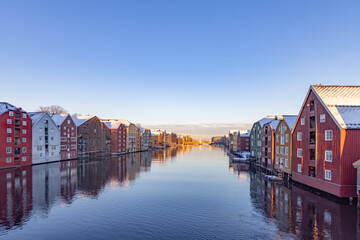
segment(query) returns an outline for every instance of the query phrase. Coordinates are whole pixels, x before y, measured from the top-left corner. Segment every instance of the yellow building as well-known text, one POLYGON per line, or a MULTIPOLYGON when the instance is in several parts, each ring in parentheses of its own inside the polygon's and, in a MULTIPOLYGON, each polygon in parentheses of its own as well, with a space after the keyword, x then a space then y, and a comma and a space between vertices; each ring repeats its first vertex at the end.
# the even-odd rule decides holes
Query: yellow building
POLYGON ((276 120, 281 120, 280 121, 275 132, 275 161, 274 168, 282 174, 284 178, 288 178, 288 176, 292 174, 292 135, 291 131, 296 121, 297 115, 285 115, 283 116, 278 116, 276 120))

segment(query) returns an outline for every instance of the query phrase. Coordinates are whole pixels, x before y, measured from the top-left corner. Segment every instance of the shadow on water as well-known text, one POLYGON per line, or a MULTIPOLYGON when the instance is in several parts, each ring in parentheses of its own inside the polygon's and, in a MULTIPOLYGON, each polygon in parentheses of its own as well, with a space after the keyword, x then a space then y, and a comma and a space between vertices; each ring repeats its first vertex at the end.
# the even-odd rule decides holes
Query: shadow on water
POLYGON ((102 191, 107 185, 111 186, 122 187, 137 179, 141 172, 149 172, 152 164, 165 165, 167 161, 179 154, 190 149, 178 147, 180 148, 170 148, 166 150, 156 150, 117 156, 100 157, 94 156, 76 160, 64 161, 18 168, 0 170, 0 236, 11 230, 19 228, 34 216, 47 217, 52 207, 57 203, 62 206, 66 206, 71 204, 79 198, 98 198, 102 191))

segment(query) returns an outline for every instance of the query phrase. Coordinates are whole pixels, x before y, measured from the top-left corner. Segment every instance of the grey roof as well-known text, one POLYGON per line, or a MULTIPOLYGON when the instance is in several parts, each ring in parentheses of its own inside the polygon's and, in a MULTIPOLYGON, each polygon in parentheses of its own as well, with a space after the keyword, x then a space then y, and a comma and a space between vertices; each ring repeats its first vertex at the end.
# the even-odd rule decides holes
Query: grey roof
POLYGON ((48 113, 44 112, 29 112, 28 115, 32 120, 32 126, 33 126, 38 122, 39 122, 42 117, 48 113))
POLYGON ((71 116, 71 117, 73 120, 76 126, 78 127, 83 124, 87 121, 97 116, 71 116))
MULTIPOLYGON (((4 113, 10 111, 8 110, 13 111, 14 111, 21 108, 18 108, 15 106, 6 102, 0 102, 0 115, 2 115, 4 113)), ((26 111, 20 110, 21 112, 25 112, 26 111)))
POLYGON ((70 114, 50 114, 50 116, 54 122, 57 126, 60 126, 69 115, 70 114))
POLYGON ((284 120, 287 124, 290 130, 292 130, 295 124, 297 119, 297 115, 283 115, 283 118, 284 120))
POLYGON ((313 85, 309 88, 313 90, 314 94, 318 96, 320 100, 333 118, 341 128, 352 129, 360 129, 360 86, 345 86, 323 85, 313 85))

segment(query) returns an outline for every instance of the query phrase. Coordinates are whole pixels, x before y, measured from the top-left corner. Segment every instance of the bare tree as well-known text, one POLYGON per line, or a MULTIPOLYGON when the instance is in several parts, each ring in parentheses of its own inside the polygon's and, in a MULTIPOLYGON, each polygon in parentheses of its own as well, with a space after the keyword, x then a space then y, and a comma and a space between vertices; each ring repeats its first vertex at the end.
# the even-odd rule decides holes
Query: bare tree
POLYGON ((49 106, 39 106, 37 110, 36 108, 36 111, 41 112, 45 112, 57 114, 64 114, 68 113, 67 110, 66 111, 63 107, 56 105, 53 105, 49 106))

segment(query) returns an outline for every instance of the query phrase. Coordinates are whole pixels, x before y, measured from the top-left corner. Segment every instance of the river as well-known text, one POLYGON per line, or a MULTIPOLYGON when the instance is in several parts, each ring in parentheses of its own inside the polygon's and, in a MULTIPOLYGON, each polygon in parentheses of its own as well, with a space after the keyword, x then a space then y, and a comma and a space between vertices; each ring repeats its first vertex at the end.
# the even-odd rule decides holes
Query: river
POLYGON ((193 147, 189 146, 104 158, 91 158, 25 167, 0 171, 0 239, 53 239, 186 239, 360 239, 359 219, 357 206, 337 202, 307 191, 300 187, 294 186, 287 187, 265 181, 263 173, 250 169, 246 164, 231 164, 223 149, 219 147, 207 146, 193 147))

